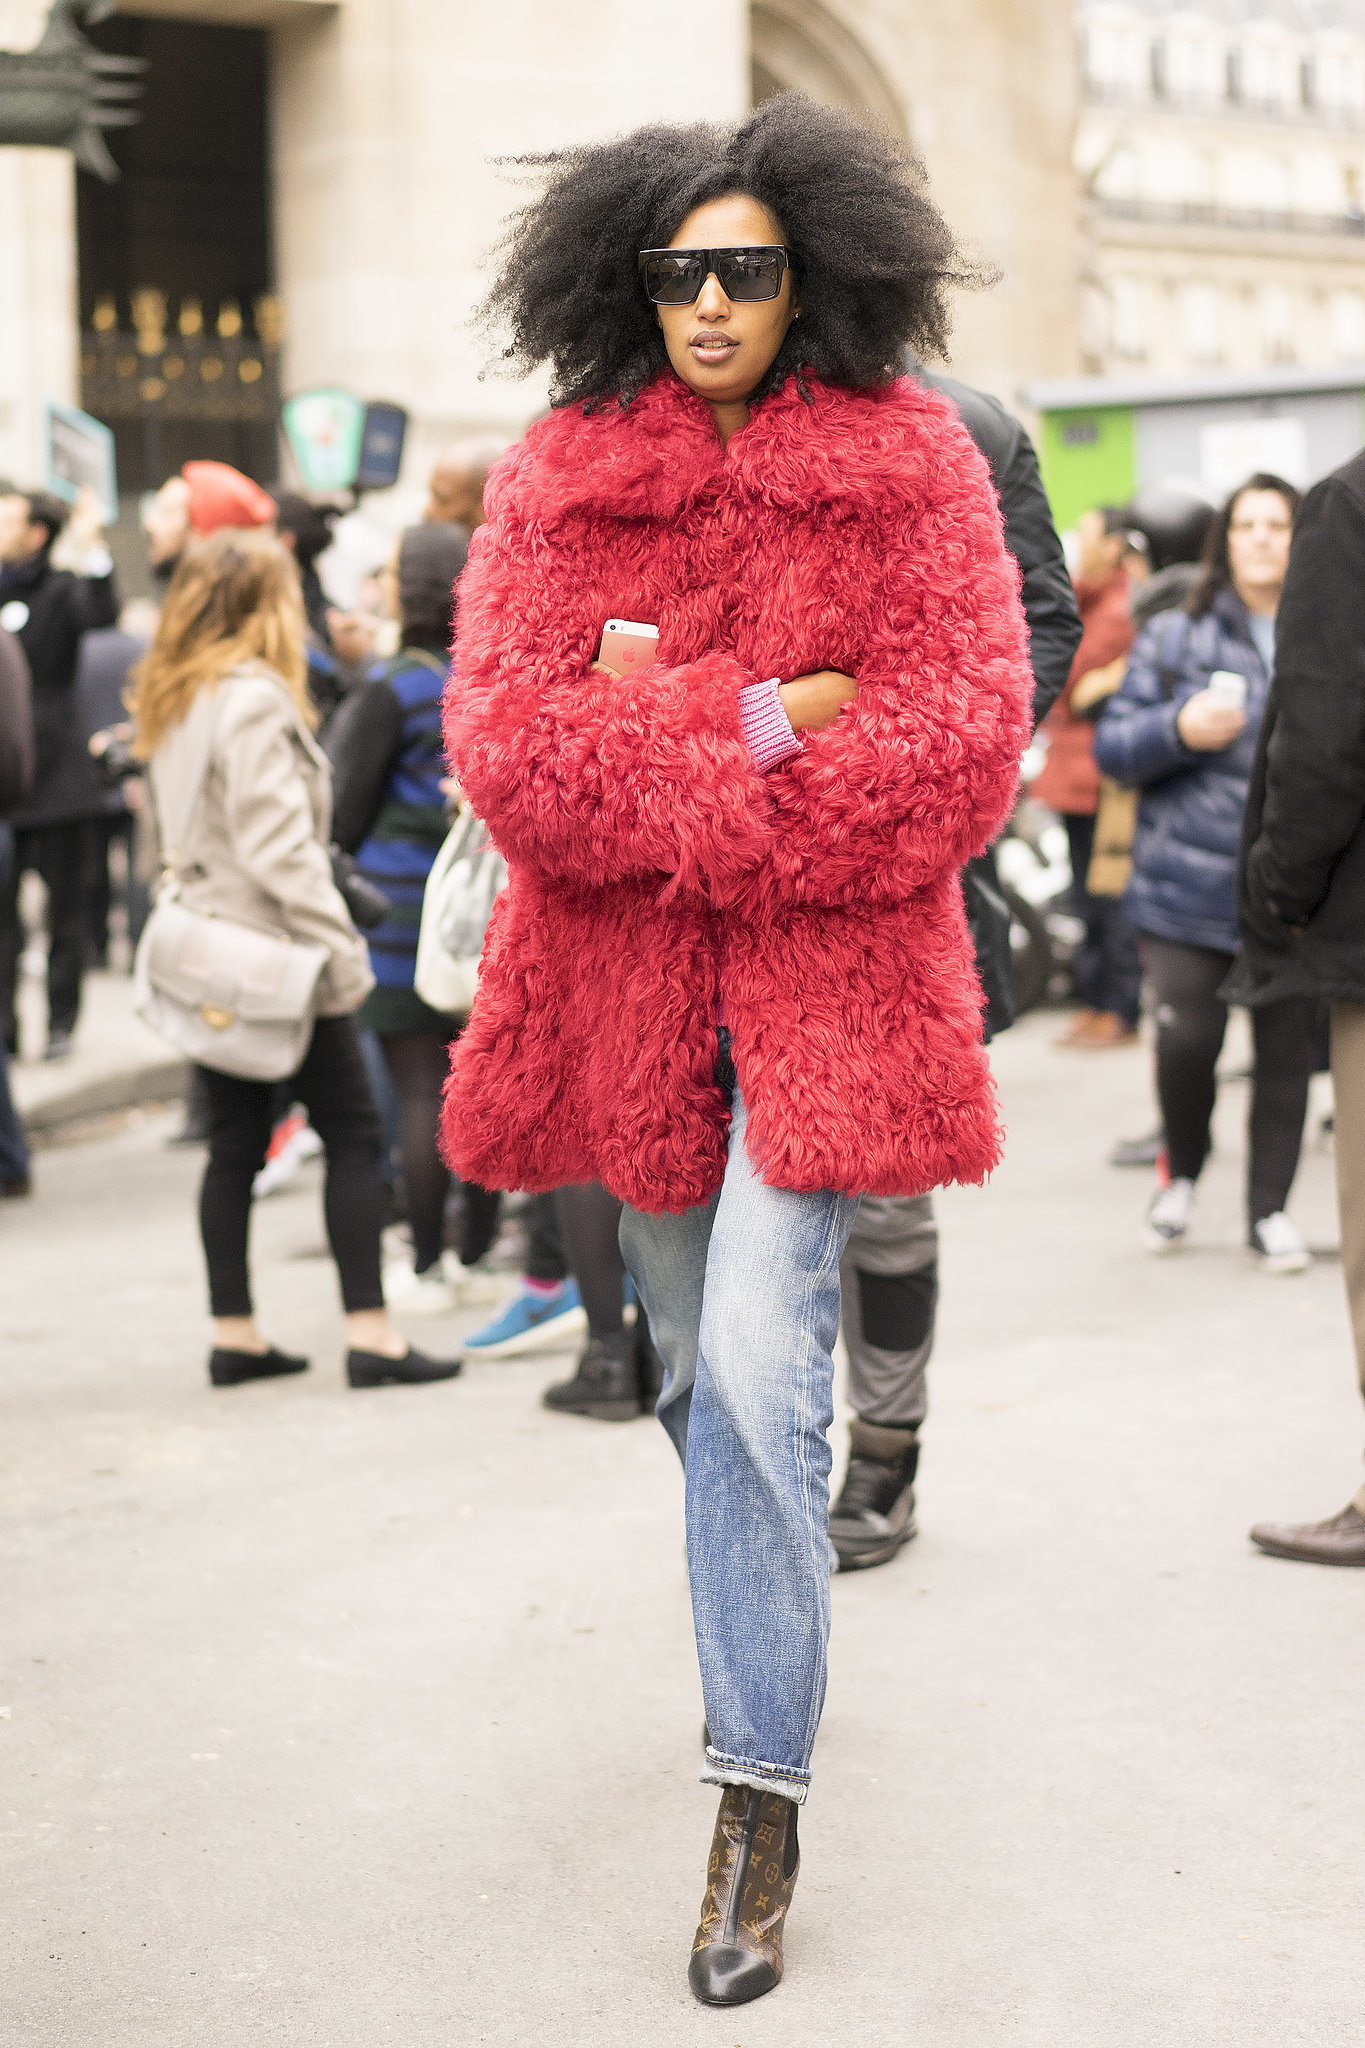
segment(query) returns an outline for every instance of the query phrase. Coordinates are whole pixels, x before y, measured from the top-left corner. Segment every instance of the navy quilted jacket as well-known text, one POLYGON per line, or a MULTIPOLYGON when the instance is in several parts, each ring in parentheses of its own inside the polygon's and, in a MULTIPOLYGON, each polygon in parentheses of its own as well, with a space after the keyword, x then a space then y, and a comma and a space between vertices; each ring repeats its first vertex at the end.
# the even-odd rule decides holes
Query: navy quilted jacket
POLYGON ((1253 640, 1246 608, 1230 586, 1198 621, 1181 612, 1162 613, 1152 620, 1134 646, 1123 685, 1108 702, 1096 730, 1094 753, 1101 771, 1124 786, 1141 790, 1131 878, 1123 902, 1130 921, 1139 929, 1161 937, 1234 954, 1238 946, 1235 892, 1241 824, 1270 678, 1253 640), (1186 746, 1175 728, 1180 710, 1217 669, 1240 673, 1247 681, 1247 724, 1238 739, 1219 753, 1198 752, 1186 746))

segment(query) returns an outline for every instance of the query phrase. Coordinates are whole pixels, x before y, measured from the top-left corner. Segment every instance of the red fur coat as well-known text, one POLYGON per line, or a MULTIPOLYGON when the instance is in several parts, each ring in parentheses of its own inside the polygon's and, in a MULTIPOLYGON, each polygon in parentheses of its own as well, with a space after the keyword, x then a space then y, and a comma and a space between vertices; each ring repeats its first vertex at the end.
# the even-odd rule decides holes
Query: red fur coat
POLYGON ((1033 695, 1017 582, 985 464, 945 398, 905 380, 873 393, 787 383, 723 449, 706 406, 667 373, 624 409, 565 407, 534 427, 495 471, 461 585, 456 663, 445 713, 449 751, 461 784, 509 860, 511 884, 494 911, 474 1014, 457 1047, 444 1108, 444 1150, 459 1173, 481 1184, 538 1190, 597 1179, 638 1208, 676 1211, 710 1197, 722 1178, 729 1116, 713 1072, 722 1005, 749 1114, 749 1149, 769 1183, 793 1189, 910 1194, 987 1174, 1001 1146, 957 870, 992 838, 1010 809, 1033 695), (761 775, 741 736, 736 694, 748 683, 825 669, 852 674, 859 699, 781 768, 761 775), (659 662, 619 682, 589 669, 608 617, 658 623, 659 662))

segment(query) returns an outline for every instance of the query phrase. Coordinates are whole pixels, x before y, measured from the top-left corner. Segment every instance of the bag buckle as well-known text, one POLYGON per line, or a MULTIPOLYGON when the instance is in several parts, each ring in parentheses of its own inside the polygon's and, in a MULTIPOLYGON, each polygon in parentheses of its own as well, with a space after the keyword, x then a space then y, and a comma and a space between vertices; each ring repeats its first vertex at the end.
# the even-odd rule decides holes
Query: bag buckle
POLYGON ((203 1020, 211 1029, 218 1031, 227 1030, 235 1020, 235 1014, 233 1010, 206 1002, 200 1006, 200 1013, 203 1020))

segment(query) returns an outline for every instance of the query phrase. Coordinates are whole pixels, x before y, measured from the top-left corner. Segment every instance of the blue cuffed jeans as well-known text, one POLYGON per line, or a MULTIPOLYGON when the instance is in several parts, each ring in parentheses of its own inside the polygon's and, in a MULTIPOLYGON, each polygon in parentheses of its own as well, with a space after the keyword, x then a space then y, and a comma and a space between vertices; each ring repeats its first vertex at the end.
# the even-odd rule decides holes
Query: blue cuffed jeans
POLYGON ((667 1372, 657 1411, 685 1467, 687 1551, 701 1680, 710 1739, 702 1782, 748 1785, 804 1802, 826 1683, 831 1554, 827 1532, 833 1408, 833 1351, 840 1320, 839 1262, 857 1212, 858 1198, 830 1193, 799 1193, 764 1185, 745 1148, 746 1111, 735 1089, 725 1179, 713 1200, 675 1216, 623 1210, 620 1241, 667 1372))

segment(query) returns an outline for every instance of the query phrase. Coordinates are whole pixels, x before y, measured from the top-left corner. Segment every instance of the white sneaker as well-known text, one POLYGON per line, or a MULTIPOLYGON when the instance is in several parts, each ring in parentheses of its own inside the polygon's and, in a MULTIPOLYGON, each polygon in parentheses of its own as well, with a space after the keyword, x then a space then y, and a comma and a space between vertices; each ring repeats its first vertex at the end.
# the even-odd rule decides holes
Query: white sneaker
POLYGON ((258 1200, 270 1197, 294 1180, 305 1163, 323 1151, 323 1141, 307 1122, 301 1118, 290 1120, 292 1126, 276 1145, 253 1180, 253 1198, 258 1200))
POLYGON ((504 1301, 516 1277, 489 1271, 479 1266, 464 1266, 453 1251, 443 1253, 442 1270, 445 1280, 454 1292, 461 1308, 491 1305, 504 1301))
POLYGON ((1175 1179, 1164 1189, 1159 1190, 1149 1205, 1143 1227, 1143 1241, 1150 1250, 1160 1255, 1179 1249, 1188 1231, 1195 1189, 1195 1183, 1187 1179, 1175 1179))
POLYGON ((1257 1223, 1252 1229, 1250 1248, 1261 1270, 1273 1276, 1302 1273, 1312 1265, 1312 1257, 1297 1227, 1284 1212, 1276 1212, 1257 1223))
POLYGON ((451 1285, 439 1263, 419 1276, 408 1262, 394 1263, 384 1267, 383 1288, 386 1306, 406 1314, 422 1316, 434 1316, 454 1313, 461 1305, 457 1290, 451 1285))

